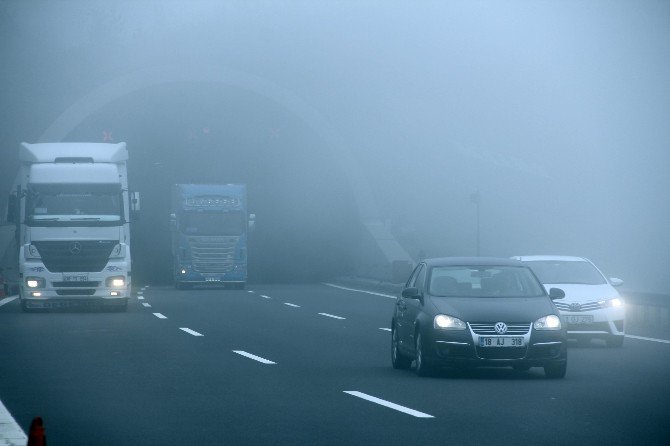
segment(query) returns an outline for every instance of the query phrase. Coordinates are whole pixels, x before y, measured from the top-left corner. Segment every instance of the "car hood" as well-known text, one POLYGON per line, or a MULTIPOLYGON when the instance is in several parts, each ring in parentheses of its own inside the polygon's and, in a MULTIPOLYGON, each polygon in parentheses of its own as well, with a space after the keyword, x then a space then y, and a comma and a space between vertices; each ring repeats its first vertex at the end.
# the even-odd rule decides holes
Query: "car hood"
POLYGON ((438 313, 446 314, 457 317, 465 322, 495 322, 499 321, 512 322, 532 322, 546 315, 559 314, 548 297, 497 297, 493 298, 483 297, 454 298, 450 297, 433 297, 431 300, 438 313))
POLYGON ((565 293, 565 298, 558 300, 561 302, 570 303, 574 302, 583 303, 604 300, 619 297, 618 292, 609 284, 590 285, 584 284, 544 284, 544 286, 548 292, 550 288, 561 288, 565 293))

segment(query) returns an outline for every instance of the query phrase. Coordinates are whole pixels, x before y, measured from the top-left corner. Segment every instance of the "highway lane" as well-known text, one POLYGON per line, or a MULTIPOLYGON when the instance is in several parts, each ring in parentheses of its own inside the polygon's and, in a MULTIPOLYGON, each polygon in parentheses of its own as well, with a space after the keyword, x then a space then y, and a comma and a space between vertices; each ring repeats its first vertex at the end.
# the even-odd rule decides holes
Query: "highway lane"
POLYGON ((422 442, 479 444, 487 442, 570 444, 665 444, 670 437, 665 420, 670 401, 670 344, 628 338, 623 349, 608 349, 595 343, 590 347, 571 346, 567 379, 546 381, 540 368, 521 373, 505 369, 483 369, 468 373, 445 371, 421 380, 410 371, 397 371, 390 368, 388 330, 394 302, 391 298, 317 285, 256 285, 247 290, 176 290, 166 287, 151 287, 137 292, 128 313, 75 313, 22 314, 15 301, 0 307, 0 351, 4 359, 0 366, 0 398, 25 430, 35 414, 45 419, 49 444, 207 444, 213 442, 236 444, 364 444, 422 442))

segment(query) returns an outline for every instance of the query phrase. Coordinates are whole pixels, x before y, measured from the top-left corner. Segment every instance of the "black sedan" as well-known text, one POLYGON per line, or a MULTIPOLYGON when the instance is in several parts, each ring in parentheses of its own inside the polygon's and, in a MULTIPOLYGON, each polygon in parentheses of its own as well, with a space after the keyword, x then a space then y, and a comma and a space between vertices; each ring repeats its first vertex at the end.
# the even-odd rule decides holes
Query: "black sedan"
POLYGON ((408 369, 414 360, 416 373, 421 376, 428 374, 436 366, 453 366, 465 368, 475 366, 510 366, 518 370, 527 370, 531 367, 543 367, 547 378, 562 378, 566 375, 567 359, 566 330, 560 319, 560 314, 552 300, 565 297, 564 291, 553 287, 548 294, 531 270, 521 262, 515 260, 492 258, 454 258, 425 259, 415 268, 396 303, 392 324, 392 364, 395 369, 408 369))

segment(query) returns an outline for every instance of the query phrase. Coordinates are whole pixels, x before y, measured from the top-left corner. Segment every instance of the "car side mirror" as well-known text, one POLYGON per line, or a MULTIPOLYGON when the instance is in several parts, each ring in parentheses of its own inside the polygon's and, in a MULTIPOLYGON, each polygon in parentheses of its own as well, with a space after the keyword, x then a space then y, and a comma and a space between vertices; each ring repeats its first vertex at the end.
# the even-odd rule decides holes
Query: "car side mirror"
POLYGON ((402 296, 403 298, 412 299, 421 299, 421 294, 418 288, 414 287, 408 287, 410 288, 405 288, 402 292, 402 296))
POLYGON ((610 284, 614 287, 618 287, 622 285, 623 285, 624 281, 622 279, 616 278, 610 278, 609 280, 610 284))
POLYGON ((549 292, 549 296, 552 300, 557 299, 561 299, 565 297, 565 291, 559 288, 550 288, 549 292))

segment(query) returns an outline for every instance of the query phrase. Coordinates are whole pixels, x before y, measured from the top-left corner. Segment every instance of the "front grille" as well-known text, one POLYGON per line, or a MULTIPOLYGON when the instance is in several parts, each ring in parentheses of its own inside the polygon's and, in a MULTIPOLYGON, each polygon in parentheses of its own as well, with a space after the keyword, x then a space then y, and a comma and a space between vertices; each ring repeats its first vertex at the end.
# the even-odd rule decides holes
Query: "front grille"
POLYGON ((583 312, 596 310, 601 309, 600 303, 596 302, 577 303, 575 302, 571 303, 563 302, 558 302, 554 301, 557 308, 562 311, 577 312, 583 312))
POLYGON ((226 273, 233 270, 234 266, 235 250, 239 237, 235 236, 219 236, 199 237, 193 236, 188 239, 191 251, 193 266, 194 270, 203 274, 211 273, 215 274, 226 273))
POLYGON ((477 352, 478 356, 483 359, 521 359, 525 357, 527 349, 526 347, 494 347, 482 348, 478 347, 477 352))
POLYGON ((33 242, 40 254, 46 268, 51 272, 98 272, 102 271, 108 261, 112 250, 118 242, 113 240, 85 240, 81 241, 39 241, 33 242))
MULTIPOLYGON (((495 329, 495 323, 468 323, 474 333, 481 335, 501 335, 495 329)), ((527 333, 530 329, 530 323, 506 323, 507 327, 507 331, 503 335, 523 335, 527 333)))
POLYGON ((60 281, 56 282, 52 282, 54 287, 66 287, 85 288, 98 287, 101 283, 98 281, 89 281, 71 282, 60 281))
POLYGON ((73 295, 81 296, 79 295, 86 296, 90 296, 95 294, 95 289, 58 289, 60 290, 56 290, 57 295, 62 296, 68 296, 66 295, 75 296, 73 295))

